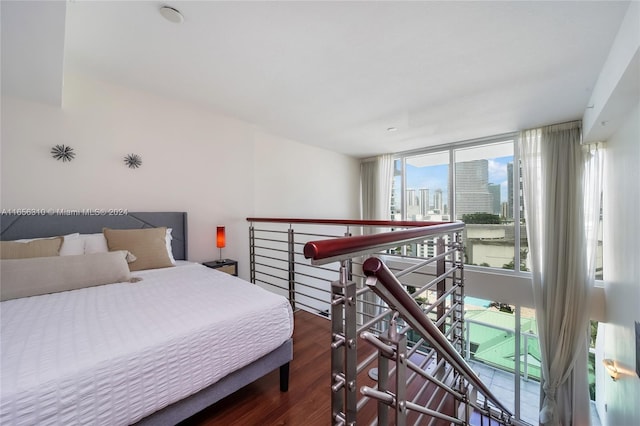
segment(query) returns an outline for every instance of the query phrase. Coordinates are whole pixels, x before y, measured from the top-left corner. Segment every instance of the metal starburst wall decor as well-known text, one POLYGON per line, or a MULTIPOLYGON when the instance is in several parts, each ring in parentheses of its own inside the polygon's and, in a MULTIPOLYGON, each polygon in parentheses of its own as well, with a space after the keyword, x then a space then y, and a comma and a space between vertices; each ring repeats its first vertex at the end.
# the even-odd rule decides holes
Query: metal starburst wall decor
POLYGON ((140 156, 136 154, 130 154, 124 157, 124 162, 129 168, 134 169, 139 168, 142 164, 142 160, 140 156))
POLYGON ((57 160, 61 160, 64 162, 71 161, 75 156, 74 150, 71 147, 63 145, 55 145, 51 150, 51 156, 57 160))

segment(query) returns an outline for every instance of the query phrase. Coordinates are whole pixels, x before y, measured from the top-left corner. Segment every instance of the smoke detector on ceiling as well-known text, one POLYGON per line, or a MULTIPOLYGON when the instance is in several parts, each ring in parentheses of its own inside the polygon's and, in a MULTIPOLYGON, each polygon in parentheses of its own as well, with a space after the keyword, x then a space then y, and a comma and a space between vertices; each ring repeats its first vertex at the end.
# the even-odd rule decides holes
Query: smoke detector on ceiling
POLYGON ((178 24, 183 22, 184 18, 182 14, 176 9, 168 6, 162 6, 159 10, 160 14, 166 19, 171 22, 178 24))

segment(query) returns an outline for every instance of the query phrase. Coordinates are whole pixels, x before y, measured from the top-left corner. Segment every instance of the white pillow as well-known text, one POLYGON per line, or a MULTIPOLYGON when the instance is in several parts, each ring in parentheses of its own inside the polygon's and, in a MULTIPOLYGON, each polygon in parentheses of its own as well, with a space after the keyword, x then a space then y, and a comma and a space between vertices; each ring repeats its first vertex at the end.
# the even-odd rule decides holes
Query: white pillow
POLYGON ((96 233, 94 234, 81 234, 80 237, 84 243, 83 250, 84 248, 84 254, 105 253, 109 251, 106 239, 102 233, 96 233))
MULTIPOLYGON (((72 234, 64 235, 62 244, 59 251, 59 256, 79 255, 84 254, 84 241, 80 237, 80 233, 74 233, 72 234)), ((25 243, 37 240, 56 238, 57 237, 50 237, 46 238, 42 238, 24 239, 15 240, 15 242, 20 242, 25 243)))
POLYGON ((165 242, 166 240, 166 246, 168 254, 170 260, 173 265, 176 265, 176 262, 172 252, 172 248, 171 244, 172 240, 172 228, 167 228, 165 242))
MULTIPOLYGON (((83 254, 103 253, 109 251, 106 238, 102 233, 97 233, 95 234, 78 234, 80 238, 84 243, 83 254)), ((172 242, 172 228, 167 228, 165 240, 166 243, 167 253, 172 264, 175 265, 176 263, 175 259, 172 253, 171 240, 172 242)))
POLYGON ((63 256, 80 255, 84 254, 84 241, 80 237, 79 233, 65 235, 59 252, 59 256, 63 256))

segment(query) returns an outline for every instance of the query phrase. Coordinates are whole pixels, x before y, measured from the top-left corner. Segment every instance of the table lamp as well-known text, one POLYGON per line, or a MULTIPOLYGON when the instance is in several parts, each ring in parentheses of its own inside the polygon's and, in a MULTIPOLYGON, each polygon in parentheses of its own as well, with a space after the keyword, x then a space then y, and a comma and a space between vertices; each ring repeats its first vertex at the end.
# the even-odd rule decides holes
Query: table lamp
POLYGON ((225 227, 223 226, 217 226, 216 231, 216 247, 220 249, 220 258, 217 262, 222 263, 226 260, 222 258, 222 250, 225 246, 226 241, 225 232, 225 227))

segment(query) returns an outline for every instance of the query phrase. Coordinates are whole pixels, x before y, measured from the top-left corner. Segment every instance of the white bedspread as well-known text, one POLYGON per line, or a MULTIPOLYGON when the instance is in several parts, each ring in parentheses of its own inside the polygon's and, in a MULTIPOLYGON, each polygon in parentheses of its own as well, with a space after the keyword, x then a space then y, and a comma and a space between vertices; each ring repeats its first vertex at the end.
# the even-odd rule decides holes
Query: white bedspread
POLYGON ((124 425, 132 423, 219 380, 230 372, 250 363, 276 348, 292 335, 293 323, 291 308, 286 299, 230 275, 196 264, 133 273, 144 279, 137 283, 121 283, 1 302, 1 371, 0 425, 59 424, 124 425))

